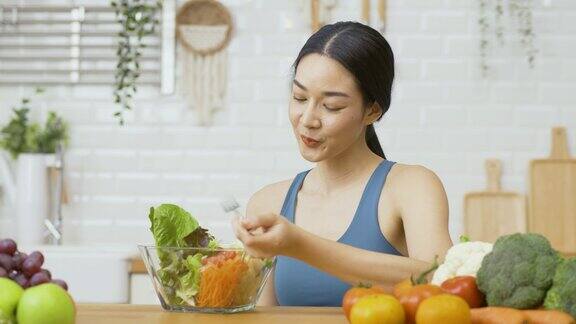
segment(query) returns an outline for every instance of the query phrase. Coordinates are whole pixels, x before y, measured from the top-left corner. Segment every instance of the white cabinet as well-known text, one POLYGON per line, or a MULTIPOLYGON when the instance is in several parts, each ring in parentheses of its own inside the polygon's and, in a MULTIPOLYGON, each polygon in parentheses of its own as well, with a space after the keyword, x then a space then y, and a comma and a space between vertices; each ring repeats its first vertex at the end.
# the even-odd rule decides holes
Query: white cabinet
POLYGON ((130 277, 130 304, 160 304, 157 296, 153 287, 151 280, 147 274, 143 274, 133 273, 130 277))
POLYGON ((44 263, 43 267, 49 270, 54 278, 61 279, 67 282, 70 294, 77 303, 127 303, 129 299, 129 260, 134 254, 133 248, 120 246, 81 246, 63 245, 59 246, 44 245, 40 246, 20 246, 20 250, 29 253, 33 251, 40 251, 44 256, 44 263))

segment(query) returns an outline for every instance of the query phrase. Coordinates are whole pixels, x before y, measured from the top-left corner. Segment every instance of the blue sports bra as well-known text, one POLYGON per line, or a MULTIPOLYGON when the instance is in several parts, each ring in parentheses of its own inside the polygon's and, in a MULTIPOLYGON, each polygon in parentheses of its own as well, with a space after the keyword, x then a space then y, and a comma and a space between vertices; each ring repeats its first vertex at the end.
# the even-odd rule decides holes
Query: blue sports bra
MULTIPOLYGON (((345 292, 349 289, 350 285, 333 276, 314 268, 303 262, 289 257, 279 256, 275 268, 275 292, 279 305, 286 306, 341 306, 342 298, 345 292)), ((383 160, 374 171, 365 187, 360 201, 352 221, 350 225, 338 242, 366 250, 396 255, 401 255, 387 240, 382 234, 379 226, 378 215, 378 206, 381 192, 387 176, 395 162, 383 160)), ((287 193, 281 212, 290 222, 294 222, 294 216, 298 192, 302 185, 305 177, 310 170, 298 174, 293 181, 287 193)))

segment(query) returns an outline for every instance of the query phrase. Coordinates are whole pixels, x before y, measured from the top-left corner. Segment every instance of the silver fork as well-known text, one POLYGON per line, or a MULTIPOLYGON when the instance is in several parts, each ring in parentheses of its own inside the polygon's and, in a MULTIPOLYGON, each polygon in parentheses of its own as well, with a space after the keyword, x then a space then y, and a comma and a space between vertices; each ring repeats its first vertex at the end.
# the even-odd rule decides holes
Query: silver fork
MULTIPOLYGON (((240 205, 236 200, 234 197, 230 196, 221 200, 220 204, 223 209, 226 213, 228 213, 232 212, 242 220, 246 219, 245 215, 242 215, 239 210, 240 209, 240 205)), ((260 226, 258 228, 250 230, 249 233, 253 235, 263 234, 263 230, 260 226)))
MULTIPOLYGON (((240 205, 234 197, 230 196, 227 197, 222 199, 220 203, 221 206, 226 213, 232 213, 238 217, 242 220, 246 220, 246 216, 241 213, 240 212, 240 205)), ((254 235, 264 234, 263 233, 264 231, 262 227, 258 227, 258 228, 249 230, 249 234, 254 235)), ((243 250, 243 257, 245 253, 245 250, 243 250)))
MULTIPOLYGON (((241 213, 240 212, 240 205, 234 197, 230 196, 223 198, 220 202, 220 204, 223 210, 227 213, 232 213, 242 220, 246 219, 246 217, 241 213)), ((242 251, 242 253, 241 257, 244 262, 245 258, 245 247, 242 251)))
POLYGON ((234 197, 230 196, 229 197, 223 198, 220 202, 220 204, 223 209, 226 213, 230 213, 231 212, 233 213, 241 219, 245 219, 245 217, 241 214, 239 210, 240 206, 239 204, 234 197))

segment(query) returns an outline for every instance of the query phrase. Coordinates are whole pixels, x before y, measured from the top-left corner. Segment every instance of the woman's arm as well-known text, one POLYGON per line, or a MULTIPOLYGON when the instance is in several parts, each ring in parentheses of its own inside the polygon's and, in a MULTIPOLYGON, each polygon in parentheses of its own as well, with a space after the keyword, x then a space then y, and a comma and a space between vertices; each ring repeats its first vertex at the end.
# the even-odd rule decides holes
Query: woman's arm
MULTIPOLYGON (((291 181, 283 181, 269 185, 254 193, 247 203, 246 212, 247 217, 253 217, 256 215, 272 211, 280 211, 284 197, 291 181)), ((260 306, 277 306, 278 304, 275 293, 274 278, 275 269, 273 269, 268 279, 257 303, 260 306)))
POLYGON ((395 188, 394 199, 401 215, 409 257, 428 262, 432 262, 436 256, 443 258, 445 253, 452 245, 448 227, 448 203, 445 191, 442 183, 435 173, 426 168, 421 166, 403 165, 402 168, 392 180, 395 188))
POLYGON ((397 197, 405 224, 405 231, 410 257, 402 257, 364 250, 322 238, 304 230, 273 213, 261 214, 244 221, 235 220, 235 233, 244 243, 248 253, 259 256, 269 256, 281 254, 298 259, 351 284, 362 282, 377 283, 389 288, 398 282, 429 267, 435 255, 442 257, 451 244, 448 232, 446 198, 442 184, 432 172, 420 168, 397 175, 397 179, 403 183, 409 182, 405 188, 399 188, 400 192, 397 197), (261 226, 266 229, 262 235, 251 235, 248 231, 261 226), (402 192, 406 188, 411 188, 409 196, 402 192))
POLYGON ((238 238, 243 242, 248 254, 259 257, 270 257, 276 255, 283 255, 298 259, 308 264, 351 284, 366 283, 377 283, 388 288, 408 277, 413 273, 418 273, 426 269, 430 264, 422 261, 405 257, 390 255, 361 249, 337 242, 325 239, 306 231, 275 214, 262 214, 255 218, 243 221, 235 218, 235 232, 238 238), (250 235, 249 230, 259 226, 266 228, 265 233, 258 235, 250 235))
POLYGON ((322 238, 303 230, 299 230, 294 234, 298 236, 293 252, 288 255, 339 278, 348 283, 354 285, 361 283, 379 284, 390 290, 397 283, 407 278, 412 274, 417 274, 427 269, 431 265, 427 262, 411 258, 370 251, 322 238))

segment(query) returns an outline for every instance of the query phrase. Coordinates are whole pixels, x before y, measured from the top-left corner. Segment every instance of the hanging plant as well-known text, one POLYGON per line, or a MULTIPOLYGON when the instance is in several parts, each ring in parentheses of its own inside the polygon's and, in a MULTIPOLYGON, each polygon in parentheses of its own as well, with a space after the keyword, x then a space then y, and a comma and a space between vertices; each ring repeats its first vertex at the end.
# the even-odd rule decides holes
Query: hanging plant
POLYGON ((518 20, 518 32, 520 35, 520 40, 525 52, 529 66, 532 68, 534 67, 536 50, 534 44, 534 35, 532 19, 532 2, 525 0, 511 0, 509 3, 510 13, 518 20))
POLYGON ((124 124, 124 112, 132 109, 131 102, 133 97, 137 91, 137 81, 141 73, 141 67, 139 62, 142 55, 143 50, 146 46, 143 41, 144 37, 155 33, 158 24, 157 13, 161 8, 162 2, 158 0, 151 4, 150 1, 142 0, 111 0, 111 5, 115 11, 117 21, 121 26, 121 30, 118 34, 118 41, 116 53, 118 62, 116 66, 115 79, 114 102, 120 106, 120 110, 113 114, 119 121, 120 125, 124 124))
POLYGON ((480 67, 484 78, 487 74, 488 69, 487 60, 487 55, 489 42, 488 41, 488 34, 489 26, 487 12, 487 0, 479 0, 480 12, 480 16, 478 21, 480 30, 480 42, 479 46, 480 50, 480 67))
MULTIPOLYGON (((508 9, 510 16, 514 19, 517 26, 517 31, 520 37, 520 43, 524 49, 529 67, 532 68, 535 66, 535 58, 537 51, 534 44, 534 33, 532 19, 532 0, 508 0, 508 9)), ((488 0, 479 0, 479 16, 478 21, 480 33, 479 50, 480 48, 480 66, 483 76, 486 77, 489 67, 487 63, 490 34, 490 21, 489 8, 492 2, 488 0)), ((504 12, 504 0, 494 0, 494 33, 497 41, 500 46, 504 46, 504 26, 503 22, 504 12)))

